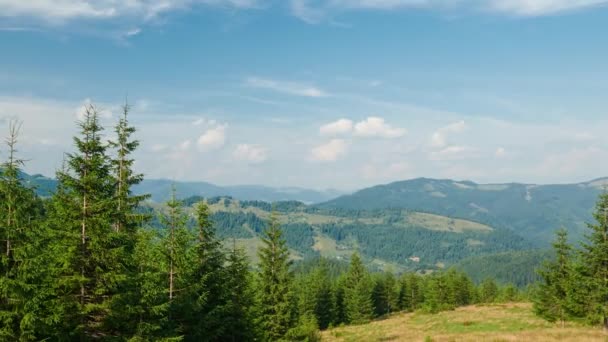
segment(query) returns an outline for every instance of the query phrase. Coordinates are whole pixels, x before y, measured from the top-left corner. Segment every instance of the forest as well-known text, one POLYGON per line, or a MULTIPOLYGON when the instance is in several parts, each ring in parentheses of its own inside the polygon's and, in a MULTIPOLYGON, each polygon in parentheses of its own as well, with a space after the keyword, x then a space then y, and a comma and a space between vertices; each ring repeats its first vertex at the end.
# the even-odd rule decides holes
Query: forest
MULTIPOLYGON (((296 202, 286 202, 273 207, 263 202, 250 201, 246 205, 271 211, 268 221, 255 216, 212 213, 209 208, 215 202, 201 198, 178 199, 175 192, 164 206, 154 210, 144 204, 149 196, 133 194, 133 189, 144 177, 135 171, 133 154, 140 144, 134 137, 136 130, 128 120, 129 106, 125 105, 121 119, 108 135, 100 124, 97 109, 89 104, 74 141, 74 151, 66 155, 63 165, 56 175, 59 184, 51 196, 41 197, 20 177, 26 161, 18 154, 19 122, 12 122, 6 142, 7 156, 0 175, 0 339, 7 341, 90 341, 315 341, 320 339, 319 330, 341 325, 360 324, 401 311, 420 311, 435 313, 471 304, 533 300, 537 314, 551 321, 584 320, 590 324, 608 324, 608 194, 601 195, 596 208, 596 223, 589 225, 588 241, 577 250, 568 243, 565 231, 558 231, 551 260, 542 267, 537 285, 523 290, 512 284, 501 284, 490 278, 472 280, 467 274, 454 268, 433 272, 373 272, 367 268, 359 252, 354 252, 345 264, 313 255, 298 263, 291 257, 289 248, 313 243, 308 226, 299 224, 282 225, 281 214, 301 205, 296 202), (218 232, 215 221, 222 221, 222 227, 235 227, 246 222, 263 237, 257 253, 259 261, 254 264, 236 244, 221 241, 244 234, 239 230, 218 232)), ((323 225, 323 232, 342 241, 346 235, 360 235, 362 253, 370 254, 368 247, 382 257, 393 258, 398 248, 381 248, 388 236, 405 243, 414 243, 417 234, 429 234, 422 230, 411 230, 408 236, 398 236, 399 232, 379 225, 374 230, 382 234, 366 234, 362 226, 338 227, 323 225)), ((450 258, 464 247, 465 240, 456 240, 444 253, 450 258)), ((504 230, 491 237, 502 243, 517 243, 504 230)))

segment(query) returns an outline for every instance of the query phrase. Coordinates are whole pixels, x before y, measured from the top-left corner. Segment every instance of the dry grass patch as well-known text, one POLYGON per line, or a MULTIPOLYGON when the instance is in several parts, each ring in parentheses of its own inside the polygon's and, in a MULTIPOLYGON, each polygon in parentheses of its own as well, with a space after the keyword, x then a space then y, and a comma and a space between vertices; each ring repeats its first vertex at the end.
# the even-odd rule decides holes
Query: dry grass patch
POLYGON ((535 316, 532 312, 531 305, 527 303, 510 303, 509 304, 482 306, 470 306, 447 312, 443 312, 435 315, 418 313, 399 314, 387 319, 373 322, 363 325, 342 327, 323 332, 323 341, 469 341, 608 341, 608 336, 602 329, 570 323, 564 327, 549 323, 535 316))

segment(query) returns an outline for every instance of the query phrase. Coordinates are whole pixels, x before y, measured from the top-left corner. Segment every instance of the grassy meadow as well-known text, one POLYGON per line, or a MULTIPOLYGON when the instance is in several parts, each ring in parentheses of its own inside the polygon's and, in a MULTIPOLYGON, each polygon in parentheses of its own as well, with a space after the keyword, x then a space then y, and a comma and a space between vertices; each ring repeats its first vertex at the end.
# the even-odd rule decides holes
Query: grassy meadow
POLYGON ((443 312, 436 314, 415 313, 397 314, 385 319, 377 320, 367 324, 354 326, 340 327, 328 330, 322 333, 322 341, 329 341, 446 341, 549 341, 608 341, 608 334, 600 328, 586 326, 568 322, 563 327, 559 324, 549 323, 535 316, 530 303, 508 303, 491 305, 476 305, 459 308, 453 311, 443 312))

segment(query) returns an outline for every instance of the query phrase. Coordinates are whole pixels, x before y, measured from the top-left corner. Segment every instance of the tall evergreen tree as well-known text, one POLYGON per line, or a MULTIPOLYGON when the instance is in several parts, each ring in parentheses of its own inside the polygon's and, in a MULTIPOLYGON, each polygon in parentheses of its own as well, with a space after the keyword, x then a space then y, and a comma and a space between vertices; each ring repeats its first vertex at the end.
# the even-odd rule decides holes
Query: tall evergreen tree
POLYGON ((44 270, 31 267, 32 261, 40 251, 31 247, 38 246, 37 238, 40 233, 38 225, 38 219, 41 215, 41 204, 32 189, 26 186, 21 178, 21 168, 25 162, 17 157, 17 145, 21 123, 14 121, 9 124, 9 134, 6 140, 6 144, 8 148, 8 158, 0 168, 0 316, 0 339, 31 339, 32 319, 27 303, 33 295, 30 289, 35 285, 36 273, 44 270))
POLYGON ((252 309, 254 302, 254 295, 247 257, 242 249, 237 248, 233 241, 233 247, 228 255, 226 268, 227 278, 224 285, 228 293, 227 303, 225 309, 225 318, 223 324, 225 331, 223 339, 231 342, 253 340, 255 332, 255 329, 252 309))
POLYGON ((553 248, 555 252, 555 260, 545 263, 539 273, 542 279, 538 286, 538 290, 534 299, 534 310, 540 316, 550 321, 554 321, 558 320, 563 323, 567 320, 568 297, 569 289, 572 280, 571 253, 572 248, 567 241, 567 231, 561 228, 556 234, 556 239, 553 243, 553 248))
POLYGON ((358 324, 367 322, 373 317, 372 289, 373 283, 370 276, 356 251, 352 256, 349 269, 346 275, 346 279, 344 293, 344 300, 346 316, 349 323, 358 324))
POLYGON ((196 205, 195 213, 198 231, 196 244, 194 247, 196 254, 193 267, 188 295, 184 297, 187 301, 184 305, 189 320, 187 324, 189 339, 194 341, 217 340, 222 336, 224 329, 223 321, 225 317, 227 289, 225 285, 227 278, 224 268, 225 258, 220 241, 216 238, 208 207, 203 201, 196 205))
POLYGON ((386 272, 377 276, 376 275, 372 292, 372 296, 374 305, 374 311, 376 316, 382 316, 398 310, 398 289, 396 285, 396 281, 392 272, 386 272))
POLYGON ((259 324, 264 340, 273 341, 283 339, 291 326, 290 289, 292 281, 292 275, 289 269, 291 263, 289 260, 289 251, 286 245, 286 241, 283 237, 276 211, 272 210, 269 225, 265 232, 262 240, 264 245, 258 252, 260 260, 259 287, 258 291, 259 317, 259 324))
POLYGON ((583 244, 582 256, 582 262, 588 285, 592 289, 587 300, 595 304, 588 316, 592 320, 598 320, 602 322, 605 329, 608 329, 608 192, 605 191, 599 198, 593 215, 596 222, 588 225, 590 232, 587 237, 588 242, 583 244))
POLYGON ((189 319, 185 310, 182 304, 189 299, 186 290, 190 285, 190 275, 193 269, 194 257, 192 251, 193 237, 187 228, 188 217, 183 210, 182 204, 176 197, 176 191, 173 187, 171 198, 166 204, 167 207, 166 212, 160 215, 160 221, 163 227, 163 237, 161 242, 163 250, 165 262, 165 294, 168 301, 168 310, 167 325, 164 329, 166 336, 178 336, 184 334, 184 326, 189 319))
POLYGON ((134 302, 130 304, 131 321, 135 321, 133 331, 129 331, 132 336, 132 341, 144 341, 157 340, 174 334, 166 328, 169 327, 168 316, 170 303, 167 294, 166 278, 167 260, 165 251, 158 238, 158 234, 151 230, 139 230, 137 234, 137 241, 134 252, 134 258, 137 269, 135 276, 133 289, 134 293, 134 302))
POLYGON ((136 274, 138 270, 134 256, 135 248, 138 239, 137 231, 150 217, 139 212, 139 208, 142 202, 151 196, 147 195, 134 195, 132 187, 143 181, 143 175, 135 173, 133 169, 134 160, 132 156, 140 143, 132 137, 136 130, 128 121, 130 106, 126 102, 123 108, 123 114, 115 128, 116 139, 108 144, 113 148, 115 155, 111 162, 111 171, 114 183, 113 214, 113 226, 119 242, 118 257, 124 266, 122 273, 117 275, 117 282, 122 291, 119 295, 115 296, 111 316, 111 324, 114 329, 133 333, 138 321, 133 320, 134 316, 132 309, 137 301, 134 281, 138 278, 136 274))
POLYGON ((63 192, 55 196, 63 196, 55 203, 62 208, 53 212, 63 216, 51 218, 53 228, 60 236, 56 243, 60 244, 56 250, 59 254, 60 265, 58 287, 67 316, 63 320, 66 325, 64 332, 70 336, 78 336, 82 339, 98 338, 103 336, 110 303, 116 293, 123 267, 120 250, 121 246, 120 238, 112 228, 113 204, 114 196, 110 160, 106 153, 107 147, 102 141, 102 127, 99 122, 98 113, 94 106, 88 105, 85 111, 83 120, 79 122, 80 136, 74 138, 76 152, 67 156, 67 170, 58 172, 57 177, 63 192))

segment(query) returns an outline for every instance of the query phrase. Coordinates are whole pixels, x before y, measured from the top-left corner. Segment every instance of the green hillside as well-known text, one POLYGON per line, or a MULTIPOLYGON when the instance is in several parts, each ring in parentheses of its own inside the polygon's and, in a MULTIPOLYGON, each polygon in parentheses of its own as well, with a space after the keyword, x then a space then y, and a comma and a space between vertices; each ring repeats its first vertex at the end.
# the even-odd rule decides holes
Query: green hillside
MULTIPOLYGON (((302 259, 317 256, 323 256, 345 261, 357 249, 370 264, 381 269, 406 270, 431 270, 447 266, 469 257, 491 253, 528 249, 531 245, 521 237, 506 229, 496 228, 469 220, 451 218, 439 215, 400 209, 390 209, 366 211, 361 210, 327 209, 309 206, 299 202, 278 202, 273 205, 279 213, 286 240, 294 259, 302 259)), ((260 201, 241 201, 230 198, 220 197, 205 200, 209 205, 212 212, 212 219, 218 231, 218 235, 226 241, 236 240, 237 244, 244 246, 255 261, 255 248, 259 243, 259 237, 265 227, 273 204, 260 201)), ((184 204, 190 208, 203 198, 199 197, 185 199, 184 204)))
POLYGON ((586 183, 561 185, 493 184, 478 184, 468 181, 438 180, 421 178, 413 180, 398 182, 369 188, 320 204, 320 208, 370 209, 401 208, 435 213, 441 215, 477 221, 498 228, 509 228, 539 246, 546 246, 551 239, 553 232, 560 227, 566 227, 575 239, 581 238, 587 222, 591 221, 591 213, 598 196, 608 180, 600 179, 586 183))

